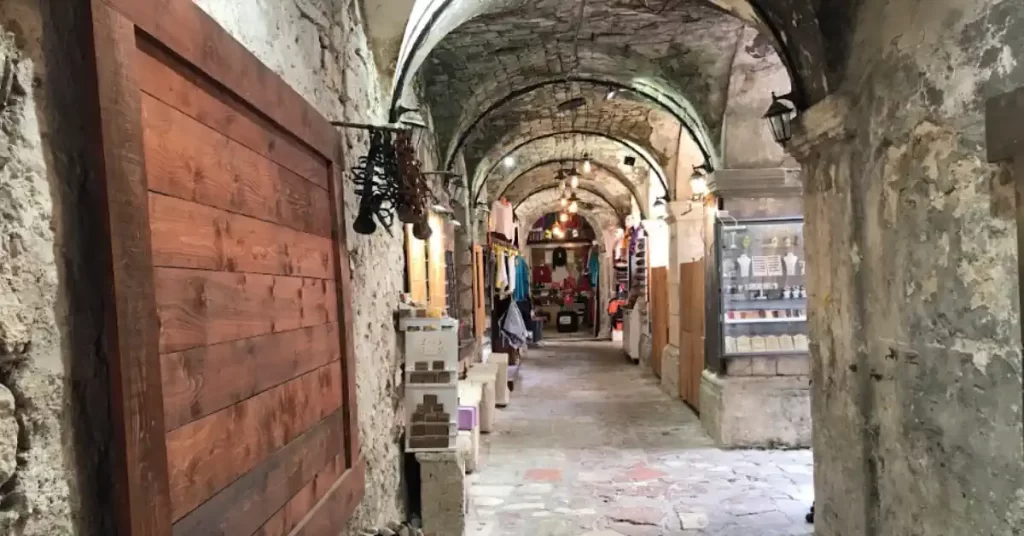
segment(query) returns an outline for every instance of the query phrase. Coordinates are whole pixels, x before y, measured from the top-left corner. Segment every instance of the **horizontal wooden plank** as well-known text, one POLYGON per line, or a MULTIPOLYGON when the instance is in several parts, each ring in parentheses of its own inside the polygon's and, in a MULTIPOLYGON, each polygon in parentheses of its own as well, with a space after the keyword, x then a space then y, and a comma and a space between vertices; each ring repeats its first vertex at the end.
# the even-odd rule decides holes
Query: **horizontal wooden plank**
MULTIPOLYGON (((203 534, 241 535, 260 534, 279 534, 265 531, 273 528, 286 528, 288 519, 281 512, 300 511, 298 500, 305 501, 308 489, 319 487, 321 497, 344 472, 344 454, 340 453, 344 446, 341 412, 335 412, 314 426, 283 448, 267 457, 261 464, 229 485, 175 524, 173 530, 175 535, 188 536, 203 534)), ((313 507, 310 503, 299 519, 313 507)))
MULTIPOLYGON (((344 474, 346 470, 346 457, 342 455, 337 457, 329 463, 307 484, 297 493, 260 528, 253 536, 287 536, 315 507, 319 502, 333 487, 344 474)), ((337 429, 341 430, 343 422, 339 420, 337 429)))
POLYGON ((331 238, 304 233, 274 224, 158 193, 149 193, 149 206, 154 266, 204 269, 209 270, 298 276, 322 279, 335 278, 333 242, 331 238))
POLYGON ((237 41, 191 1, 179 0, 154 0, 143 2, 136 0, 104 0, 124 14, 143 31, 245 102, 256 112, 263 115, 286 131, 293 133, 326 159, 331 157, 338 143, 338 135, 328 121, 309 103, 244 46, 237 41))
POLYGON ((160 353, 170 353, 203 346, 334 322, 338 319, 337 295, 334 282, 326 280, 256 274, 241 274, 174 268, 155 268, 154 273, 157 307, 160 324, 160 353))
POLYGON ((255 395, 265 390, 340 359, 338 324, 332 323, 286 332, 267 335, 198 348, 161 356, 161 368, 163 383, 163 400, 166 430, 170 431, 255 395))
POLYGON ((353 513, 364 495, 365 477, 365 460, 360 456, 351 469, 346 472, 342 478, 337 481, 328 493, 291 533, 289 536, 320 536, 333 533, 343 526, 353 513))
POLYGON ((144 141, 148 180, 150 190, 286 226, 301 231, 324 236, 331 236, 329 197, 325 190, 148 95, 142 97, 144 141))
POLYGON ((291 442, 314 425, 341 407, 342 380, 340 367, 332 364, 323 367, 167 434, 168 465, 170 477, 170 492, 173 517, 176 521, 256 466, 268 456, 291 442))
POLYGON ((140 88, 146 93, 212 129, 323 188, 327 187, 327 165, 326 160, 266 119, 256 114, 230 94, 193 70, 181 65, 180 61, 163 50, 147 44, 147 40, 141 40, 137 67, 140 77, 140 88))

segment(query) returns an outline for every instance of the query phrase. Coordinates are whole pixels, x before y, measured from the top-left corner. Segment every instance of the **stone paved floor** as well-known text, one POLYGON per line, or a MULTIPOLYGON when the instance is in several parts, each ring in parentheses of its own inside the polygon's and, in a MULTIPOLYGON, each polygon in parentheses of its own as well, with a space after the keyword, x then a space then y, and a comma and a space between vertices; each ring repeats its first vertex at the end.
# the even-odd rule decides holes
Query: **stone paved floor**
POLYGON ((620 350, 605 342, 551 342, 531 352, 523 368, 522 382, 513 395, 512 404, 498 412, 495 432, 486 437, 482 446, 485 466, 471 477, 469 536, 765 536, 813 534, 803 518, 812 500, 811 454, 807 451, 725 451, 714 448, 692 411, 660 391, 653 375, 627 362, 620 350))

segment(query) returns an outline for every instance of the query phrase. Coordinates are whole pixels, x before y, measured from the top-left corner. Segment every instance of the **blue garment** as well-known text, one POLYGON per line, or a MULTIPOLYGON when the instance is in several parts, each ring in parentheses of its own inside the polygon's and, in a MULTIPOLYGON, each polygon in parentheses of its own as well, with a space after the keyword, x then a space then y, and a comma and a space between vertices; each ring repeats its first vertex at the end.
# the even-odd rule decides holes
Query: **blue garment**
POLYGON ((519 301, 523 301, 529 299, 530 293, 530 272, 525 259, 521 256, 517 256, 515 263, 515 289, 513 295, 514 300, 519 301))
POLYGON ((588 263, 588 270, 592 289, 593 288, 597 288, 599 277, 599 256, 595 251, 591 251, 588 263))

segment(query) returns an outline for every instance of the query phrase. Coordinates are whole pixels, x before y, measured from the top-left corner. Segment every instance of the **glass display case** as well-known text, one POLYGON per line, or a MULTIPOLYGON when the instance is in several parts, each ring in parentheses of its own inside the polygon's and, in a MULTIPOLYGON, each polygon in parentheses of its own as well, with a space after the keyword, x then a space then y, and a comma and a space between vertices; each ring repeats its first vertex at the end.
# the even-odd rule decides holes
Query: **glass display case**
POLYGON ((803 221, 799 219, 742 221, 717 222, 717 263, 720 297, 719 312, 721 356, 725 358, 773 355, 798 355, 808 353, 806 266, 803 244, 803 221))

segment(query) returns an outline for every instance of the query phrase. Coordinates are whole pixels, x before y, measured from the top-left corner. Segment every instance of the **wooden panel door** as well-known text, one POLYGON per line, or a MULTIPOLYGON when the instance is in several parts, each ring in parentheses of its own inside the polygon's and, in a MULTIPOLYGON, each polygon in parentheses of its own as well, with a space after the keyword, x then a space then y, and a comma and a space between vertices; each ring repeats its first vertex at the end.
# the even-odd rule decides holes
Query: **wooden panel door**
POLYGON ((650 280, 652 345, 651 356, 651 364, 655 375, 660 378, 662 374, 662 353, 668 341, 669 301, 669 288, 668 281, 669 273, 667 267, 650 268, 650 280))
POLYGON ((115 318, 108 333, 117 346, 112 371, 116 450, 120 450, 116 471, 122 535, 316 535, 339 531, 362 496, 364 467, 359 453, 348 263, 339 183, 344 166, 337 133, 325 119, 190 1, 92 0, 106 210, 110 223, 115 318))
POLYGON ((700 408, 700 389, 701 377, 705 366, 704 359, 705 307, 704 303, 705 269, 703 261, 680 264, 680 359, 679 366, 680 382, 679 393, 681 398, 698 412, 700 408))

